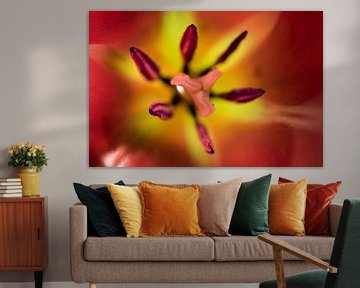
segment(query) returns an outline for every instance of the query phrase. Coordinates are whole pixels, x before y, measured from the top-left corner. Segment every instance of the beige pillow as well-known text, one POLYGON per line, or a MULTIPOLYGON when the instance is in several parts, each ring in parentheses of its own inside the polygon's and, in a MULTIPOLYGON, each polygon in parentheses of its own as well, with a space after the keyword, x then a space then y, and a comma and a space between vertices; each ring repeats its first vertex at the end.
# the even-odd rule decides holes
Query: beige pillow
POLYGON ((200 197, 198 203, 200 217, 199 224, 204 233, 208 235, 225 236, 229 236, 228 232, 239 189, 242 182, 242 178, 237 178, 226 182, 216 184, 202 185, 200 186, 201 190, 200 197))

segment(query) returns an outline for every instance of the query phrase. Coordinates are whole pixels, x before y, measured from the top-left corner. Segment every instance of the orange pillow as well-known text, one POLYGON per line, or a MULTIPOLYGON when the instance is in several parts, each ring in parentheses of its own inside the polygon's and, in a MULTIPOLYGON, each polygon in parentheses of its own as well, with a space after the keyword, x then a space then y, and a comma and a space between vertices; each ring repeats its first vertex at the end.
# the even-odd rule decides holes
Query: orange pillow
POLYGON ((187 185, 177 186, 156 184, 148 181, 144 181, 139 184, 139 188, 141 192, 142 202, 142 222, 140 230, 140 236, 172 236, 176 235, 181 236, 187 236, 191 235, 196 236, 202 236, 204 235, 198 223, 199 221, 197 204, 200 194, 200 187, 197 185, 187 185))
POLYGON ((270 233, 273 234, 302 236, 305 234, 305 228, 304 224, 307 190, 307 179, 303 179, 297 182, 281 184, 275 184, 271 185, 269 197, 269 225, 270 233))
MULTIPOLYGON (((330 236, 329 229, 329 207, 336 194, 341 183, 341 181, 338 181, 334 183, 322 184, 307 184, 307 198, 306 202, 305 223, 305 231, 306 235, 330 236)), ((293 181, 285 178, 279 177, 278 184, 286 183, 292 183, 293 181)))

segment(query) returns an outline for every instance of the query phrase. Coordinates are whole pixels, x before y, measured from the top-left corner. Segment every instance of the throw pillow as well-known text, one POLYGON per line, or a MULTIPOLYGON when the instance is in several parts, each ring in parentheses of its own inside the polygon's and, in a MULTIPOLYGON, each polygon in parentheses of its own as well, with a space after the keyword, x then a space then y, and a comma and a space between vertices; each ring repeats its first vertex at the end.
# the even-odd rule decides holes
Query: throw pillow
POLYGON ((139 184, 139 187, 141 194, 143 207, 142 216, 142 222, 140 232, 140 236, 172 236, 176 235, 181 236, 202 236, 203 234, 198 224, 199 219, 198 216, 197 202, 200 194, 200 189, 198 185, 187 185, 177 186, 156 184, 148 181, 144 181, 139 184))
MULTIPOLYGON (((99 189, 93 189, 87 186, 83 185, 79 183, 73 183, 74 188, 77 195, 80 201, 87 207, 87 211, 89 227, 93 229, 95 236, 103 237, 108 236, 125 236, 125 230, 122 224, 115 207, 109 191, 108 191, 107 187, 97 188, 99 189)), ((125 185, 121 180, 116 184, 121 185, 125 185)))
POLYGON ((241 186, 242 178, 238 178, 229 181, 215 184, 201 185, 201 194, 198 202, 198 206, 200 214, 200 218, 199 225, 206 235, 229 236, 229 229, 231 220, 240 186, 241 186))
POLYGON ((108 184, 107 186, 110 192, 115 205, 116 209, 125 228, 127 237, 139 237, 139 232, 141 224, 141 211, 142 209, 140 192, 138 187, 134 187, 122 186, 112 184, 108 184))
MULTIPOLYGON (((334 183, 324 184, 307 184, 307 195, 305 217, 305 233, 308 235, 329 236, 329 207, 336 194, 341 183, 341 181, 338 181, 334 183)), ((278 183, 290 183, 294 181, 292 181, 285 178, 279 177, 278 183)))
POLYGON ((275 184, 271 185, 269 197, 269 226, 271 234, 294 235, 299 236, 303 236, 305 232, 304 222, 306 202, 306 190, 307 180, 304 179, 297 182, 281 184, 275 184))
POLYGON ((268 220, 268 204, 270 183, 272 174, 270 174, 248 182, 242 182, 237 198, 229 229, 229 233, 235 235, 250 235, 255 236, 261 233, 269 233, 268 220))

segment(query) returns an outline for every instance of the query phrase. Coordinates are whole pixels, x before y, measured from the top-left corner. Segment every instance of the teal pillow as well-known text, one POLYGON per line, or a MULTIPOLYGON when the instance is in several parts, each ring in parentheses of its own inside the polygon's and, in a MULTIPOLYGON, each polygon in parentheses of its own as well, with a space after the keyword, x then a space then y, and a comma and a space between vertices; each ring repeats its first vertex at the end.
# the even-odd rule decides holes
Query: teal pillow
POLYGON ((268 220, 268 204, 270 183, 272 174, 267 175, 249 182, 243 182, 240 187, 230 225, 229 233, 233 235, 251 235, 255 236, 262 233, 269 233, 268 220))

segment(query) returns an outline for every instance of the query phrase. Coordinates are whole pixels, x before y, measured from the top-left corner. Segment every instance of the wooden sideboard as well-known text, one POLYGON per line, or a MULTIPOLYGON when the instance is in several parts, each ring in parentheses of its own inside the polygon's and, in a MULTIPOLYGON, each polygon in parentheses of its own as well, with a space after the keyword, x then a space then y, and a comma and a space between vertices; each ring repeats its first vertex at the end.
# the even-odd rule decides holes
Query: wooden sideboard
POLYGON ((42 288, 43 274, 47 264, 47 197, 23 197, 21 198, 0 198, 0 271, 30 271, 34 272, 35 282, 35 288, 42 288))

